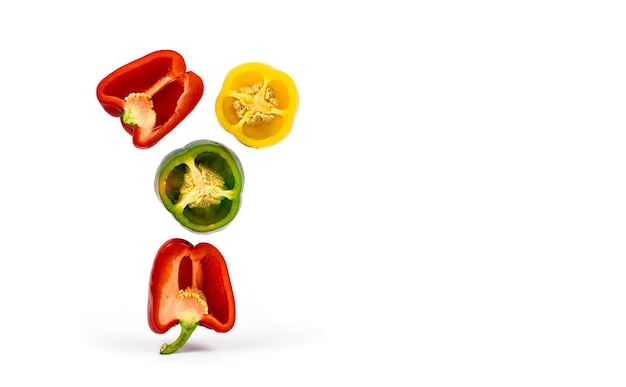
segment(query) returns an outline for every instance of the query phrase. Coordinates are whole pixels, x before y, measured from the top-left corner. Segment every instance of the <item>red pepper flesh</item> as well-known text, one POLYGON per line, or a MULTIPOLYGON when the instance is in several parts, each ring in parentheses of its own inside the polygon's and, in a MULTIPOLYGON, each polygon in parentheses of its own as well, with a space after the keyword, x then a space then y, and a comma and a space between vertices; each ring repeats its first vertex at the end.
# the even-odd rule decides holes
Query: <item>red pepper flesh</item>
POLYGON ((161 246, 154 260, 150 279, 148 303, 148 324, 152 331, 159 334, 164 333, 177 324, 181 325, 181 334, 172 344, 164 344, 159 351, 163 354, 173 353, 184 345, 198 325, 219 332, 227 332, 233 327, 235 320, 235 302, 229 275, 224 258, 218 249, 209 243, 200 243, 194 246, 186 240, 175 238, 169 240, 161 246))
POLYGON ((186 70, 185 61, 179 53, 171 50, 161 50, 149 54, 125 65, 108 75, 98 84, 96 92, 98 100, 106 112, 115 117, 120 117, 123 128, 132 136, 133 144, 139 149, 152 147, 177 126, 195 107, 203 95, 204 87, 202 79, 196 74, 186 70))

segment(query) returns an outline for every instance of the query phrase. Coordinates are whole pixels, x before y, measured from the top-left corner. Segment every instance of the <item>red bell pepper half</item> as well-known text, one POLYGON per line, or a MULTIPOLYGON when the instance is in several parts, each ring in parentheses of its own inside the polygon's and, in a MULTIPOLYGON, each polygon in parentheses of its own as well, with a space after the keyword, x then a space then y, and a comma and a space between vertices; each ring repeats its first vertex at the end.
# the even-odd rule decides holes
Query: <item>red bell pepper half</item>
POLYGON ((171 50, 161 50, 149 54, 125 65, 108 75, 98 84, 96 92, 98 100, 106 112, 115 117, 121 117, 121 125, 132 137, 134 146, 141 149, 152 147, 177 126, 196 106, 203 95, 204 87, 202 79, 196 74, 186 70, 185 61, 179 53, 171 50))
POLYGON ((181 325, 181 334, 172 344, 163 344, 160 349, 160 354, 170 354, 182 348, 198 325, 219 332, 227 332, 233 327, 235 320, 235 303, 228 270, 224 258, 217 248, 208 243, 200 243, 194 246, 186 240, 174 238, 163 244, 156 255, 152 269, 149 288, 148 309, 148 324, 152 331, 159 334, 164 333, 177 324, 181 325))

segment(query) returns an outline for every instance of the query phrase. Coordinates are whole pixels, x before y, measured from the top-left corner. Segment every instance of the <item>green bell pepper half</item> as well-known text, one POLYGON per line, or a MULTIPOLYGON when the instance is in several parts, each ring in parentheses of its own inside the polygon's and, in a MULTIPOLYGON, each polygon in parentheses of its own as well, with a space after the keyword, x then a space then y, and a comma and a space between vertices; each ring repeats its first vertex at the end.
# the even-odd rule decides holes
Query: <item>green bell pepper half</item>
POLYGON ((199 233, 208 233, 216 231, 226 226, 234 219, 241 205, 241 197, 244 181, 243 169, 240 160, 233 151, 220 143, 208 140, 197 140, 168 154, 162 161, 157 170, 155 180, 155 187, 159 198, 165 207, 181 225, 190 230, 199 233))

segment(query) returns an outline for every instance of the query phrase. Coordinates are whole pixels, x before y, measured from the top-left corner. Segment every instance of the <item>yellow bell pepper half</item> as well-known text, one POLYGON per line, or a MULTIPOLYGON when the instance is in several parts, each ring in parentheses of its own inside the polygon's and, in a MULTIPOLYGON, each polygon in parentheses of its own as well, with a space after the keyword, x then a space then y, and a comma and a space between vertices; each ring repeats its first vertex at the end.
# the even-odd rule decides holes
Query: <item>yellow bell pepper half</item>
POLYGON ((297 89, 293 80, 289 75, 266 64, 253 62, 243 64, 234 68, 227 74, 215 105, 216 115, 219 123, 226 131, 230 133, 241 143, 252 148, 262 148, 277 144, 289 134, 293 126, 296 112, 298 108, 299 101, 297 89))

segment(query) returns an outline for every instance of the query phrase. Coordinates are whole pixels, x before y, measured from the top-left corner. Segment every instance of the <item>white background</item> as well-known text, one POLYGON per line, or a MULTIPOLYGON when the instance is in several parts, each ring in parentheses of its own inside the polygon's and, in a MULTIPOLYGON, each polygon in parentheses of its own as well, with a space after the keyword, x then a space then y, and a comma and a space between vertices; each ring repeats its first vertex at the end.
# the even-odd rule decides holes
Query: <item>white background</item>
POLYGON ((0 143, 2 223, 1 308, 2 377, 17 386, 35 382, 94 385, 320 386, 324 385, 441 386, 624 386, 626 382, 626 264, 626 183, 626 13, 621 1, 313 1, 240 1, 215 4, 186 1, 4 2, 0 9, 2 139, 0 143), (214 243, 226 257, 237 302, 237 323, 224 335, 198 327, 183 350, 169 356, 158 355, 159 346, 178 337, 178 326, 161 336, 149 330, 146 318, 148 279, 154 255, 163 242, 174 237, 214 243), (136 149, 117 119, 106 114, 95 97, 96 84, 106 75, 126 63, 158 49, 175 49, 204 81, 206 91, 199 105, 169 136, 149 150, 136 149), (236 219, 225 229, 209 235, 192 234, 181 227, 159 203, 153 188, 154 171, 164 155, 200 137, 222 142, 237 153, 245 168, 244 202, 236 219), (212 106, 229 69, 248 61, 263 61, 290 74, 299 88, 300 106, 293 131, 282 143, 266 149, 248 149, 219 127, 212 106))

